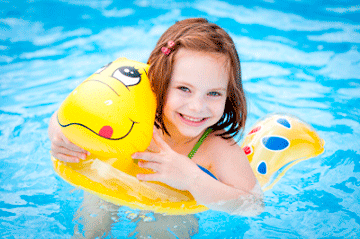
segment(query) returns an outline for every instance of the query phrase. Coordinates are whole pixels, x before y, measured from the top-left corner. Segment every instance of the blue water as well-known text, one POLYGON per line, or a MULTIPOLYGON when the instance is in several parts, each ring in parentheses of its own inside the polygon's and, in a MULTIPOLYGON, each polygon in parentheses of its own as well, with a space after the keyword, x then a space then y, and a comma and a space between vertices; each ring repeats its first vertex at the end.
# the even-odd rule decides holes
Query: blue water
MULTIPOLYGON (((121 56, 145 62, 160 35, 177 20, 189 17, 205 17, 225 28, 233 37, 241 59, 244 84, 249 104, 249 117, 246 130, 266 114, 276 112, 293 114, 312 125, 326 142, 324 155, 301 162, 290 169, 274 188, 265 193, 266 210, 254 219, 212 211, 195 214, 199 227, 193 238, 358 238, 360 234, 360 108, 360 16, 359 1, 268 0, 242 1, 170 1, 166 4, 158 0, 114 1, 47 0, 19 1, 0 1, 0 180, 0 238, 70 238, 75 224, 72 219, 82 200, 83 193, 66 183, 54 173, 49 153, 50 145, 47 134, 48 121, 51 115, 65 98, 78 84, 103 65, 121 56)), ((128 217, 129 212, 139 213, 135 210, 123 208, 118 212, 120 219, 114 225, 112 233, 115 238, 125 238, 133 231, 137 224, 128 217)))

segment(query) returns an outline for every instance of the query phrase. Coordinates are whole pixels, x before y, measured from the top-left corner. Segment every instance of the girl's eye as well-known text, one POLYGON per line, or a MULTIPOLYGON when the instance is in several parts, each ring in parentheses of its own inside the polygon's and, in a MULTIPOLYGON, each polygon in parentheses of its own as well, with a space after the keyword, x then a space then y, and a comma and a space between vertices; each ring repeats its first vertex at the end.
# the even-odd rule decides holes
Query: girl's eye
POLYGON ((218 92, 210 92, 209 95, 212 96, 220 96, 222 95, 218 92))
POLYGON ((189 92, 190 91, 187 87, 181 86, 177 88, 184 92, 189 92))

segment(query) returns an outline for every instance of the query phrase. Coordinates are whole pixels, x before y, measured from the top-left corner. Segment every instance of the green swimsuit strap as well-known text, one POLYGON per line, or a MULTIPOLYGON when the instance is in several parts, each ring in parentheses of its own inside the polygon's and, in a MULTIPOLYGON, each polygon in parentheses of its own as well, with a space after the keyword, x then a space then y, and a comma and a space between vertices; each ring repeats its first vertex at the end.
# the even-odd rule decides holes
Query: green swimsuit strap
POLYGON ((189 158, 191 159, 195 154, 203 142, 206 138, 212 131, 211 127, 210 129, 209 127, 203 134, 195 145, 191 151, 188 155, 188 159, 189 158))

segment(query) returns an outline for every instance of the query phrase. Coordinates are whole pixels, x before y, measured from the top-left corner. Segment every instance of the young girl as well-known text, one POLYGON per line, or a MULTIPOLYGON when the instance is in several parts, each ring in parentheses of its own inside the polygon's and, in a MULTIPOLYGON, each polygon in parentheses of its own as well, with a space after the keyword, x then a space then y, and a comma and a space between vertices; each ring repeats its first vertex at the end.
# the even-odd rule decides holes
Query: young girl
MULTIPOLYGON (((221 27, 199 18, 180 21, 171 26, 160 38, 148 61, 150 68, 148 74, 154 92, 157 97, 157 109, 153 140, 147 151, 134 153, 133 157, 140 160, 138 166, 151 169, 156 173, 147 175, 137 175, 139 180, 148 181, 159 181, 181 190, 188 190, 194 197, 199 204, 205 205, 212 209, 240 215, 256 215, 262 212, 263 208, 262 192, 244 153, 238 144, 234 141, 234 137, 244 129, 247 112, 246 101, 242 85, 239 58, 232 39, 221 27), (198 142, 201 137, 202 141, 201 148, 198 142)), ((58 159, 75 163, 87 156, 88 152, 69 142, 61 132, 55 118, 56 111, 49 124, 49 134, 51 142, 51 154, 58 159)))

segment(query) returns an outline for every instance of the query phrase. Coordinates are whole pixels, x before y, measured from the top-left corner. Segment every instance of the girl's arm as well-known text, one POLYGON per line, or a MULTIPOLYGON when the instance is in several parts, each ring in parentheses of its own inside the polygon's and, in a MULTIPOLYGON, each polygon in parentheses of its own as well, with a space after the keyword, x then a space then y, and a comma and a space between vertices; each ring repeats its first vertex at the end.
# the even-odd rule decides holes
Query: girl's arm
POLYGON ((51 155, 57 159, 67 162, 77 163, 81 159, 85 159, 89 153, 85 150, 77 146, 68 140, 62 132, 60 126, 57 121, 57 110, 52 116, 49 123, 48 132, 49 138, 51 142, 51 155))
POLYGON ((247 215, 257 215, 263 211, 263 195, 245 155, 239 146, 230 146, 225 140, 221 140, 222 143, 216 142, 212 150, 213 157, 221 157, 214 161, 213 169, 219 181, 213 178, 204 172, 192 161, 188 157, 178 154, 169 147, 155 131, 153 138, 160 150, 159 153, 142 152, 133 155, 134 158, 146 160, 147 161, 139 161, 139 166, 152 169, 156 173, 144 175, 145 174, 138 175, 138 179, 146 181, 159 181, 181 190, 188 190, 194 197, 198 203, 208 206, 210 209, 222 211, 232 214, 247 215), (220 154, 216 153, 217 149, 220 154))
POLYGON ((208 148, 212 148, 208 157, 213 157, 212 161, 212 171, 219 180, 216 180, 206 174, 198 174, 198 177, 191 186, 189 191, 193 194, 195 198, 211 209, 215 210, 224 211, 231 214, 237 214, 251 216, 258 215, 264 210, 263 193, 259 184, 251 168, 247 158, 240 146, 235 143, 235 141, 230 141, 217 137, 208 148))

